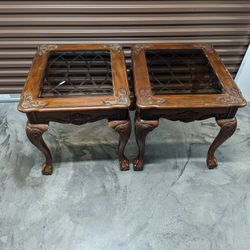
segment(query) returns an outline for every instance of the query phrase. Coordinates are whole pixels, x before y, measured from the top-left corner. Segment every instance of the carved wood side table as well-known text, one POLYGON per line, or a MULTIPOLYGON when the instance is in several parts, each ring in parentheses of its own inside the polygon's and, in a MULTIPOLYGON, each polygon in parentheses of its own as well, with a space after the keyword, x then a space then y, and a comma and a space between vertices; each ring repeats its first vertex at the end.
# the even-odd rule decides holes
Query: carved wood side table
POLYGON ((27 135, 29 139, 44 155, 46 159, 41 172, 46 175, 52 174, 53 169, 52 164, 52 156, 42 137, 43 133, 47 130, 50 121, 65 123, 70 123, 78 125, 103 119, 108 119, 110 127, 114 129, 120 136, 118 148, 118 155, 121 170, 129 170, 129 165, 128 160, 124 154, 124 149, 130 136, 131 128, 131 124, 128 109, 130 105, 129 92, 129 87, 127 79, 123 50, 121 46, 117 45, 44 45, 40 46, 35 56, 26 82, 23 90, 20 102, 18 107, 19 111, 26 113, 28 120, 26 128, 27 135))
POLYGON ((217 123, 221 128, 219 133, 209 148, 207 156, 207 164, 210 169, 217 167, 217 161, 214 155, 216 149, 235 132, 237 122, 235 116, 238 108, 245 106, 246 102, 232 78, 212 46, 205 44, 147 44, 143 45, 134 45, 132 49, 132 59, 137 111, 136 110, 135 128, 136 138, 139 150, 138 156, 134 161, 134 170, 143 170, 145 142, 146 135, 159 125, 159 118, 164 118, 175 121, 190 122, 196 120, 203 120, 211 117, 215 117, 217 123))

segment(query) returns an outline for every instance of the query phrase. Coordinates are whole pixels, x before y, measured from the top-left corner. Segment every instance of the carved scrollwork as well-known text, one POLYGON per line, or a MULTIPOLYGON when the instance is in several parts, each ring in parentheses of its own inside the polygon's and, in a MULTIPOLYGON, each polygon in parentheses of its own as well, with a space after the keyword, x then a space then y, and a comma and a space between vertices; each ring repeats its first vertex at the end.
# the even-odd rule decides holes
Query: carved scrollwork
POLYGON ((33 124, 27 123, 26 128, 26 130, 27 136, 33 145, 37 147, 44 155, 45 157, 45 161, 42 168, 42 173, 45 175, 51 175, 53 171, 52 160, 52 156, 50 151, 48 147, 44 141, 42 137, 43 133, 47 131, 48 129, 48 124, 33 124))
POLYGON ((164 99, 152 96, 151 91, 147 89, 141 89, 139 92, 139 94, 141 99, 141 103, 144 104, 149 104, 158 105, 163 103, 167 101, 164 99))
POLYGON ((53 50, 57 49, 58 46, 56 45, 40 45, 38 48, 38 54, 41 55, 42 55, 51 50, 53 50))
POLYGON ((161 115, 160 117, 168 119, 174 121, 191 122, 197 120, 201 120, 210 118, 215 116, 213 112, 202 110, 204 111, 187 110, 183 110, 185 111, 178 111, 168 114, 161 115))
POLYGON ((129 170, 129 162, 127 158, 124 154, 124 150, 130 136, 131 132, 131 123, 130 119, 126 120, 114 120, 109 122, 109 127, 115 130, 120 136, 118 149, 118 153, 120 168, 121 171, 124 171, 129 170))
POLYGON ((122 121, 118 120, 113 120, 115 121, 110 121, 109 123, 109 127, 113 129, 118 133, 120 134, 124 134, 128 132, 127 131, 131 129, 131 124, 130 120, 126 120, 122 121))
POLYGON ((37 101, 33 100, 33 97, 31 92, 29 92, 22 95, 21 99, 20 106, 25 109, 32 108, 41 108, 46 106, 47 104, 43 102, 39 101, 37 101))
POLYGON ((136 122, 135 120, 137 130, 139 131, 143 131, 143 133, 148 133, 154 129, 159 126, 159 120, 143 120, 137 117, 136 122))
POLYGON ((150 44, 138 44, 134 45, 133 49, 134 47, 134 50, 135 54, 139 54, 142 50, 150 47, 150 44))
POLYGON ((36 138, 38 138, 43 135, 44 132, 48 130, 48 125, 44 124, 46 125, 40 125, 40 124, 36 126, 32 126, 32 125, 28 123, 26 128, 26 132, 30 135, 29 136, 35 139, 36 138))
POLYGON ((104 48, 110 49, 118 53, 121 53, 122 51, 122 45, 118 44, 109 44, 104 46, 106 47, 104 48))
POLYGON ((220 95, 217 99, 217 101, 223 104, 234 104, 234 103, 238 104, 245 101, 244 100, 244 99, 242 95, 240 90, 236 88, 232 88, 228 90, 227 90, 225 94, 221 96, 220 95))
POLYGON ((147 134, 159 126, 159 120, 142 120, 140 117, 139 113, 137 111, 136 115, 135 124, 135 130, 136 140, 139 150, 137 157, 134 159, 133 163, 133 167, 135 171, 139 171, 143 170, 144 161, 145 143, 146 138, 147 134))
POLYGON ((214 140, 210 147, 208 151, 207 158, 207 165, 209 169, 213 169, 217 167, 217 160, 214 154, 215 154, 215 150, 224 142, 233 135, 235 131, 237 126, 237 122, 236 118, 231 118, 233 119, 228 119, 216 120, 217 124, 221 127, 221 129, 219 133, 214 140))
POLYGON ((201 48, 200 47, 204 49, 209 52, 214 52, 213 46, 207 43, 201 43, 203 44, 198 44, 197 48, 201 48))
POLYGON ((225 135, 228 136, 232 135, 235 131, 237 125, 237 121, 236 118, 231 118, 233 119, 226 119, 218 120, 216 121, 218 125, 222 128, 223 128, 225 135))
POLYGON ((111 105, 127 105, 129 104, 129 100, 130 100, 126 90, 122 88, 118 90, 118 96, 115 97, 111 99, 105 100, 103 102, 104 104, 111 105))

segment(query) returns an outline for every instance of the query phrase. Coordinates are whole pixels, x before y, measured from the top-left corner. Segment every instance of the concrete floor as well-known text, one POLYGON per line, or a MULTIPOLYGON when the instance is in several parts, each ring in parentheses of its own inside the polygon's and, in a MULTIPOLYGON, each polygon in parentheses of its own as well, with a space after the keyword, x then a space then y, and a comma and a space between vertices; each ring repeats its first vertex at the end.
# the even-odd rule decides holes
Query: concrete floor
MULTIPOLYGON (((130 250, 165 249, 186 250, 250 250, 250 108, 244 108, 238 112, 238 128, 234 136, 216 151, 220 166, 215 170, 207 170, 205 161, 206 153, 211 142, 219 129, 213 119, 187 124, 162 120, 159 127, 149 135, 146 151, 146 163, 144 172, 119 172, 116 154, 118 135, 108 127, 105 121, 79 126, 51 123, 50 130, 45 136, 53 154, 55 170, 53 176, 42 176, 40 171, 43 158, 39 151, 27 140, 24 129, 27 118, 16 110, 16 103, 0 105, 0 249, 35 250, 65 250, 71 249, 88 250, 109 250, 113 249, 130 250)), ((133 135, 127 148, 128 159, 133 159, 137 150, 133 135)))

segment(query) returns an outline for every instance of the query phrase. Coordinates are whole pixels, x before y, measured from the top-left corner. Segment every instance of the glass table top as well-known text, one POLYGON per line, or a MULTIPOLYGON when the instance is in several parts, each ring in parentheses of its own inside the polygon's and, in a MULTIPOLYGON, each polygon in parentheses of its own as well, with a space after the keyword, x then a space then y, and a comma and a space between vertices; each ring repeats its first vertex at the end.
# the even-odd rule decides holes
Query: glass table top
POLYGON ((83 51, 50 51, 47 64, 41 84, 39 97, 55 97, 78 96, 82 96, 89 95, 87 96, 113 95, 112 73, 111 66, 111 57, 109 51, 101 50, 87 50, 83 51))
POLYGON ((169 50, 167 49, 151 50, 150 49, 145 51, 150 83, 151 81, 151 88, 154 95, 176 94, 205 94, 222 93, 223 89, 218 78, 214 72, 208 60, 201 49, 183 50, 169 50))

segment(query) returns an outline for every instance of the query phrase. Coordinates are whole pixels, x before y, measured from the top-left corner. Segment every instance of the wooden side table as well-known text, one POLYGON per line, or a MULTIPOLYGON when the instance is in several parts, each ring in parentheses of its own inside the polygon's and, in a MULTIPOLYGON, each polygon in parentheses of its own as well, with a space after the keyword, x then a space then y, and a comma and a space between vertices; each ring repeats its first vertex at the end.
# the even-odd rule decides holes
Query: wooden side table
POLYGON ((30 140, 44 155, 46 159, 41 172, 46 175, 52 174, 53 169, 52 164, 52 157, 50 152, 42 137, 43 133, 47 130, 50 121, 65 123, 70 123, 78 125, 103 119, 108 119, 109 123, 109 127, 113 128, 120 136, 118 150, 118 154, 121 170, 129 170, 129 165, 128 160, 124 154, 124 149, 130 136, 131 128, 131 124, 128 109, 130 105, 129 90, 124 59, 124 54, 121 46, 117 44, 113 45, 44 45, 40 46, 34 58, 33 63, 23 90, 20 102, 18 107, 19 111, 26 113, 28 120, 26 128, 27 135, 30 140))
POLYGON ((175 121, 190 122, 196 120, 203 120, 211 117, 215 117, 217 123, 221 128, 219 133, 209 148, 207 156, 207 164, 210 169, 217 167, 217 161, 214 155, 216 149, 235 132, 237 122, 235 116, 238 108, 245 106, 246 102, 232 78, 212 46, 205 44, 147 44, 143 45, 134 45, 132 49, 132 58, 137 111, 136 110, 135 128, 136 138, 139 149, 139 153, 137 157, 134 161, 134 170, 143 170, 145 142, 146 135, 159 125, 159 118, 164 118, 175 121))

